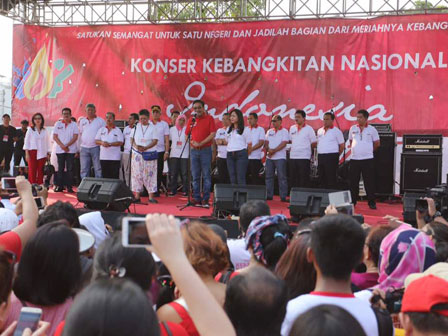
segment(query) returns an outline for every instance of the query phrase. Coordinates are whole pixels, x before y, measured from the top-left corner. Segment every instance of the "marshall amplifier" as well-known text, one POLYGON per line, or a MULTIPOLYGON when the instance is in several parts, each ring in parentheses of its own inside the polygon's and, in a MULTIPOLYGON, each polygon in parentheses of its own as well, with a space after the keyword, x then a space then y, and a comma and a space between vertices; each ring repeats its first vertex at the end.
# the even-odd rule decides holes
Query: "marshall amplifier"
POLYGON ((441 183, 442 155, 431 155, 401 154, 401 161, 400 188, 400 194, 407 192, 426 192, 426 188, 432 188, 441 183))
POLYGON ((403 153, 416 153, 420 154, 431 153, 442 153, 442 145, 443 139, 442 135, 403 135, 403 153))

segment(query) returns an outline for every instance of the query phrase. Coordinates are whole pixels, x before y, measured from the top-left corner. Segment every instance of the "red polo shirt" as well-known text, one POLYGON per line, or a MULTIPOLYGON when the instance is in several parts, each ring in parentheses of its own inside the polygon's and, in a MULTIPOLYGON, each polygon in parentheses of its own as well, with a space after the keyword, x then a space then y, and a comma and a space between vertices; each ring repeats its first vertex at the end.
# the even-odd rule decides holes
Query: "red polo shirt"
MULTIPOLYGON (((196 117, 196 126, 193 126, 191 137, 192 141, 200 142, 209 136, 212 132, 216 132, 216 127, 215 122, 213 117, 205 113, 202 117, 196 117)), ((192 116, 188 120, 185 132, 187 136, 190 131, 190 127, 192 120, 192 116)), ((201 147, 207 147, 211 146, 213 139, 212 139, 201 147)))

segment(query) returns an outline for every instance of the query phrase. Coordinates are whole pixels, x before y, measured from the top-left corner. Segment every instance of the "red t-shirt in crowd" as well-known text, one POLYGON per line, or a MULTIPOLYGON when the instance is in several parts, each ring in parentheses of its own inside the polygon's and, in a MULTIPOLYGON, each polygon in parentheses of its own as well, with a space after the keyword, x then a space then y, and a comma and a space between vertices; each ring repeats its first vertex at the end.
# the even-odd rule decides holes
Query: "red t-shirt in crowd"
MULTIPOLYGON (((194 127, 193 125, 191 136, 192 141, 200 142, 207 138, 212 132, 216 132, 216 127, 215 122, 213 117, 205 113, 202 117, 196 117, 196 123, 194 127)), ((187 123, 186 130, 185 132, 187 137, 190 131, 190 126, 192 121, 192 117, 190 117, 187 123)), ((208 142, 201 147, 210 147, 213 139, 208 142)))
POLYGON ((20 259, 22 247, 22 243, 20 237, 17 233, 13 231, 10 231, 0 235, 0 247, 4 250, 12 252, 16 255, 17 262, 20 259))

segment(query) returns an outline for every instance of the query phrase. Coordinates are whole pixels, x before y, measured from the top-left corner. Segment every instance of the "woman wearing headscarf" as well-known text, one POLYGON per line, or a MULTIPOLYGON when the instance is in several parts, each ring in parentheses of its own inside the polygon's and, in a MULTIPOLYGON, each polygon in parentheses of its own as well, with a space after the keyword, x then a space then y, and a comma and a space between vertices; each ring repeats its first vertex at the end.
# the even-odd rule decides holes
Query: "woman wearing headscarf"
POLYGON ((170 184, 170 196, 174 196, 177 192, 179 175, 181 176, 184 196, 186 196, 187 190, 187 173, 189 154, 189 147, 185 146, 186 140, 186 136, 185 132, 186 128, 186 117, 182 114, 177 119, 174 127, 171 127, 169 137, 171 142, 171 146, 169 162, 170 184))

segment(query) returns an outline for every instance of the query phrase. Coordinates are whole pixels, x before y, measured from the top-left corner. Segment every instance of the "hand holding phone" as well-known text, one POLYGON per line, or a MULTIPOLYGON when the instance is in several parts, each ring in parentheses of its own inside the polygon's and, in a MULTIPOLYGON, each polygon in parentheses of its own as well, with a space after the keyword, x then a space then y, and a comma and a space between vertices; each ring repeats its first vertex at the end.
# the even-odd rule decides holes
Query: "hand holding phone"
POLYGON ((144 217, 124 217, 122 220, 122 242, 123 246, 128 247, 134 247, 145 248, 151 246, 151 242, 147 231, 145 219, 144 217))
MULTIPOLYGON (((24 336, 25 329, 29 329, 33 332, 37 330, 42 313, 42 309, 38 308, 27 307, 23 307, 21 310, 18 322, 13 335, 16 336, 24 336)), ((31 335, 30 333, 27 334, 31 335)))
POLYGON ((415 202, 415 207, 417 211, 421 213, 425 213, 428 212, 428 201, 425 199, 417 199, 415 202))

